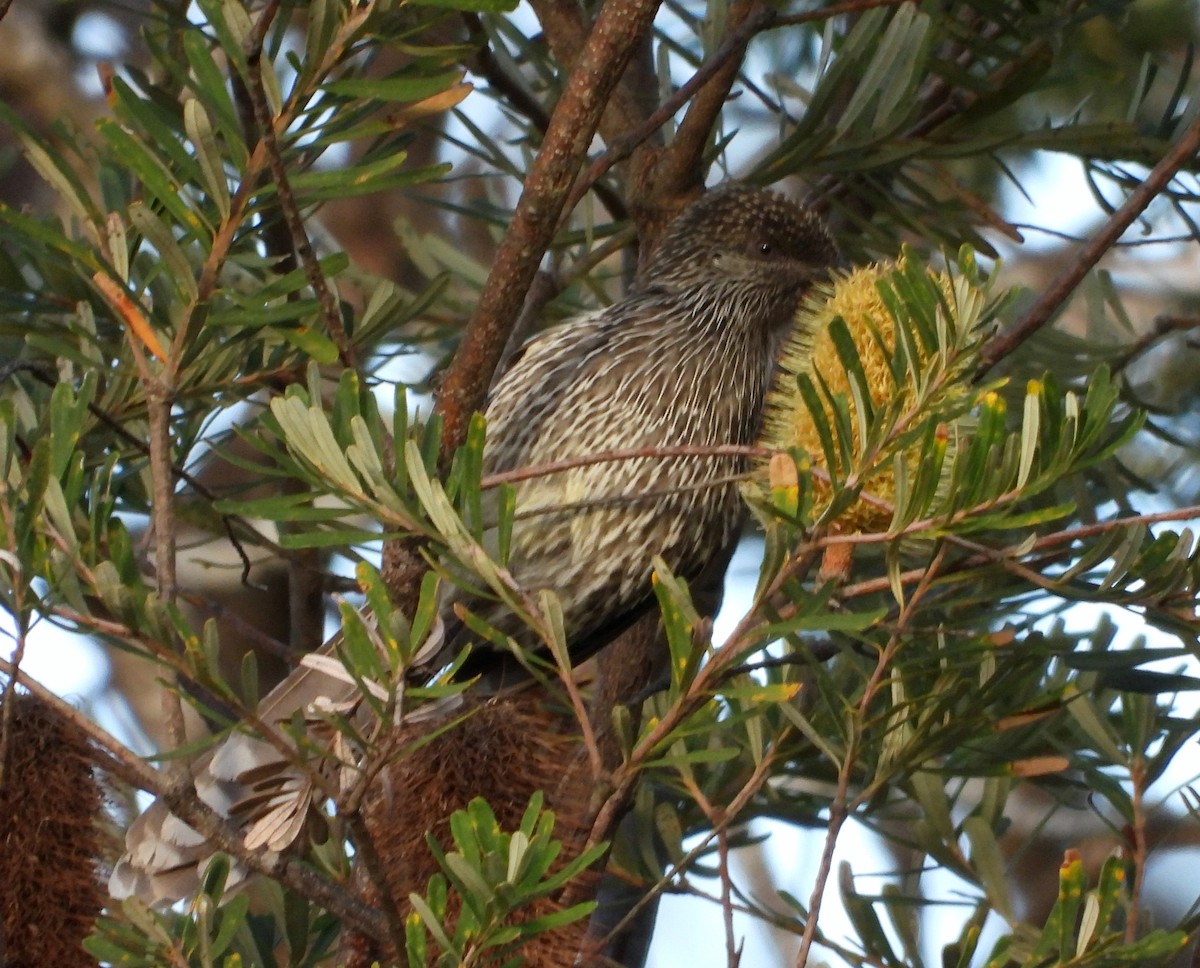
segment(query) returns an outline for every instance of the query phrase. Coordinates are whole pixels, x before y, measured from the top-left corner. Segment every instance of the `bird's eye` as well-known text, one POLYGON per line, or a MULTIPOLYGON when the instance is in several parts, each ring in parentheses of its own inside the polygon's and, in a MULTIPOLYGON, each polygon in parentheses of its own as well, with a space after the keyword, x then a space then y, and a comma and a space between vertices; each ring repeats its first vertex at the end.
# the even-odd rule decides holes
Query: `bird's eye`
POLYGON ((773 254, 774 248, 770 242, 762 242, 759 247, 759 254, 763 256, 769 256, 773 254))

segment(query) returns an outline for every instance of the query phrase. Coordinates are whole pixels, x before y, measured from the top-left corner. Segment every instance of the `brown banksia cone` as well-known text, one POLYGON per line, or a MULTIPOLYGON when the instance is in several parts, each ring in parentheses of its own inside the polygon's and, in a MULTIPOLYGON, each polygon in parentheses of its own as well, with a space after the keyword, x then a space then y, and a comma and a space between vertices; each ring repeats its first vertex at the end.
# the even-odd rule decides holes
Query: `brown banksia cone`
POLYGON ((103 837, 97 823, 105 799, 103 788, 94 774, 85 737, 32 696, 10 693, 11 709, 0 709, 0 721, 6 722, 3 768, 0 779, 0 965, 10 968, 72 968, 97 965, 81 946, 107 899, 98 872, 103 837))
MULTIPOLYGON (((368 802, 364 815, 394 902, 407 915, 409 893, 425 894, 429 878, 440 870, 425 840, 430 834, 444 847, 451 843, 449 816, 478 796, 487 800, 501 829, 516 830, 534 792, 545 793, 545 806, 556 813, 555 835, 565 846, 559 862, 563 864, 579 854, 587 837, 586 818, 592 786, 591 768, 580 744, 575 716, 551 707, 539 690, 523 690, 481 702, 467 718, 386 769, 379 796, 368 802)), ((534 968, 556 968, 574 963, 586 930, 586 919, 534 937, 521 948, 522 964, 534 968)), ((519 920, 538 918, 557 911, 552 900, 534 902, 514 916, 519 920)), ((599 872, 588 872, 581 876, 598 881, 599 872)), ((591 885, 581 885, 585 897, 591 895, 591 885)))

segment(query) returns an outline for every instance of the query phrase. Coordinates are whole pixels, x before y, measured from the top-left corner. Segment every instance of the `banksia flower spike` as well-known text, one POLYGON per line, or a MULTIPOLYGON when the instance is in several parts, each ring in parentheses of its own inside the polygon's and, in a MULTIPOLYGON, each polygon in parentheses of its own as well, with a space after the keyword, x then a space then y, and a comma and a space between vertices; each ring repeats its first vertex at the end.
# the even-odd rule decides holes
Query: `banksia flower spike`
MULTIPOLYGON (((840 532, 881 532, 893 528, 897 498, 918 475, 935 473, 944 483, 974 395, 967 381, 979 342, 978 324, 986 304, 985 291, 967 274, 934 273, 905 255, 900 260, 861 267, 813 288, 798 310, 796 324, 783 347, 777 377, 767 400, 760 444, 775 451, 804 451, 813 469, 811 514, 815 521, 825 514, 843 483, 860 491, 856 499, 839 500, 831 527, 840 532)), ((764 495, 777 484, 765 463, 759 470, 755 490, 764 495)), ((782 465, 775 461, 776 478, 782 465)))

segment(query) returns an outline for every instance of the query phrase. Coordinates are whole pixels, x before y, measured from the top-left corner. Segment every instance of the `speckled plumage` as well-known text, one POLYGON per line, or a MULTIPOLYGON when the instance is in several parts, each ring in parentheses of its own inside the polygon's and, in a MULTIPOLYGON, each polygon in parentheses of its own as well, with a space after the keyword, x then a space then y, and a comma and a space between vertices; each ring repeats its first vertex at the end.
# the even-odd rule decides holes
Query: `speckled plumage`
MULTIPOLYGON (((484 454, 485 474, 609 451, 681 445, 752 444, 776 354, 803 291, 837 259, 835 247, 820 220, 774 192, 734 186, 713 191, 672 222, 637 284, 618 303, 537 336, 527 344, 493 390, 487 406, 488 436, 484 454)), ((562 602, 568 643, 577 662, 625 627, 651 601, 650 560, 657 553, 678 574, 691 578, 737 534, 743 515, 735 479, 745 468, 745 460, 733 457, 644 458, 589 465, 520 483, 508 568, 526 590, 553 588, 562 602)), ((496 610, 484 609, 486 617, 513 632, 496 610)))

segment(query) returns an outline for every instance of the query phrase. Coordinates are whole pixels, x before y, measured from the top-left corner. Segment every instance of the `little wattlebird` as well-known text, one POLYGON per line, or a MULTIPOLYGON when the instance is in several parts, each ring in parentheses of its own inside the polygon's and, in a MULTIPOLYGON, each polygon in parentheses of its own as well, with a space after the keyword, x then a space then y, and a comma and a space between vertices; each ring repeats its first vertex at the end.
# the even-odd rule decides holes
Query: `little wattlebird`
MULTIPOLYGON (((645 456, 589 464, 519 482, 507 569, 526 592, 552 588, 560 600, 571 662, 582 662, 652 606, 651 560, 657 554, 675 574, 691 579, 735 540, 744 519, 737 483, 747 464, 742 456, 655 456, 654 449, 753 444, 777 353, 803 294, 838 258, 832 239, 819 219, 776 192, 728 185, 712 191, 673 220, 630 291, 613 305, 537 335, 524 346, 495 384, 486 407, 485 475, 622 450, 642 450, 645 456)), ((197 834, 156 803, 132 825, 109 887, 117 897, 134 894, 151 903, 183 897, 196 887, 196 866, 212 851, 197 834)), ((245 795, 244 782, 251 769, 260 777, 277 750, 237 733, 195 768, 198 795, 222 811, 245 795)), ((286 682, 264 700, 259 721, 281 722, 319 698, 341 702, 347 684, 302 668, 299 684, 286 682)), ((487 680, 512 654, 480 642, 460 672, 487 680)), ((299 810, 292 806, 270 835, 248 834, 247 845, 283 849, 299 830, 299 810)), ((490 623, 525 644, 522 632, 494 601, 459 600, 490 623)), ((447 613, 451 651, 465 640, 466 631, 447 613)))

